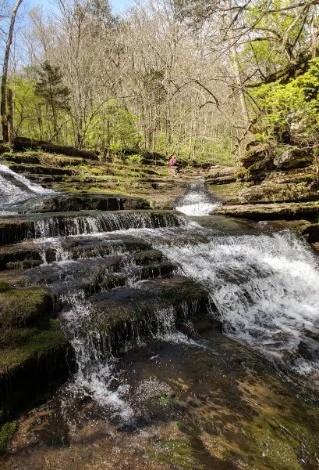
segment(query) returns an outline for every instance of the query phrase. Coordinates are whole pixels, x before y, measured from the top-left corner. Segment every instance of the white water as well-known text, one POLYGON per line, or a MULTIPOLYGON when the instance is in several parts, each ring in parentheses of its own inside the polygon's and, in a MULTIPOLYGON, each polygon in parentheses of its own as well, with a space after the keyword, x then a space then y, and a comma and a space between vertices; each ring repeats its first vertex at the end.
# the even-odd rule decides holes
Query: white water
POLYGON ((178 246, 157 245, 156 248, 162 250, 168 258, 179 265, 182 273, 202 283, 209 292, 216 309, 213 314, 219 316, 225 331, 229 336, 249 344, 267 356, 282 363, 300 374, 311 376, 315 382, 319 384, 319 347, 311 338, 319 336, 319 268, 317 260, 304 243, 287 231, 273 235, 224 237, 215 237, 208 243, 178 246), (299 350, 306 345, 307 354, 303 358, 299 350))
MULTIPOLYGON (((118 235, 130 233, 149 242, 180 267, 180 272, 204 285, 210 295, 214 308, 211 314, 220 318, 225 334, 249 345, 278 364, 309 379, 319 386, 319 264, 307 245, 288 231, 274 234, 224 236, 218 228, 207 229, 193 222, 189 223, 187 217, 166 215, 163 220, 156 220, 147 214, 102 214, 91 216, 81 216, 65 222, 64 234, 83 235, 107 240, 110 236, 102 231, 114 230, 118 235)), ((87 327, 91 311, 90 305, 83 297, 69 294, 67 302, 70 307, 64 314, 79 367, 75 382, 76 387, 94 398, 98 403, 111 409, 114 414, 125 420, 130 420, 134 414, 126 399, 128 392, 126 384, 119 385, 114 359, 110 353, 111 349, 99 332, 87 327)), ((61 229, 56 218, 37 223, 37 237, 57 236, 54 247, 57 261, 66 261, 71 255, 60 242, 61 229)), ((173 310, 167 309, 156 313, 161 324, 157 337, 166 340, 180 342, 189 341, 186 337, 176 331, 173 310)), ((189 213, 201 215, 218 204, 205 201, 206 194, 193 188, 177 208, 188 207, 189 213)), ((129 284, 134 288, 139 277, 134 277, 132 258, 128 256, 123 268, 131 279, 129 284)), ((43 259, 45 262, 45 245, 47 239, 43 238, 43 259)))
POLYGON ((211 214, 216 208, 220 206, 220 203, 212 200, 212 196, 205 190, 203 182, 192 184, 190 188, 186 193, 179 201, 176 206, 176 210, 185 214, 189 216, 203 216, 211 214))
POLYGON ((52 190, 43 188, 42 186, 37 184, 33 183, 25 177, 14 172, 4 165, 0 165, 0 207, 2 207, 24 201, 35 195, 43 195, 52 194, 55 192, 52 190))
POLYGON ((134 229, 154 229, 158 227, 166 227, 171 226, 173 227, 187 225, 188 221, 186 217, 179 214, 164 213, 160 214, 136 213, 120 213, 105 212, 84 216, 47 217, 38 219, 33 222, 35 234, 35 238, 51 238, 53 237, 85 235, 102 236, 104 232, 115 232, 126 231, 134 229))
MULTIPOLYGON (((168 227, 156 229, 132 229, 134 235, 152 243, 153 247, 162 251, 169 259, 180 267, 180 272, 203 284, 210 294, 212 302, 216 307, 212 314, 219 317, 226 334, 259 350, 262 354, 293 371, 306 376, 319 385, 319 348, 314 339, 319 337, 319 271, 318 260, 312 253, 306 244, 288 231, 277 233, 273 235, 256 235, 224 236, 216 230, 201 228, 193 223, 179 227, 168 227), (185 238, 188 233, 192 243, 186 243, 185 238), (199 241, 193 236, 200 233, 199 241)), ((168 310, 158 313, 162 326, 161 339, 184 342, 187 338, 180 334, 173 328, 174 318, 172 311, 168 310)), ((139 278, 134 275, 132 259, 129 257, 124 268, 130 279, 129 285, 134 287, 139 278)), ((62 251, 58 258, 62 260, 69 256, 62 251)), ((108 235, 99 233, 98 237, 107 239, 108 235)))
MULTIPOLYGON (((112 353, 112 345, 109 336, 101 333, 99 327, 95 328, 92 319, 92 306, 85 298, 84 292, 70 293, 60 299, 70 306, 63 313, 61 318, 65 325, 66 332, 74 350, 78 369, 74 377, 74 381, 69 384, 69 391, 75 396, 89 396, 97 403, 110 412, 112 416, 120 418, 121 422, 128 423, 134 419, 134 411, 128 401, 130 388, 126 383, 122 381, 121 372, 116 369, 116 360, 112 353)), ((149 336, 156 339, 186 344, 196 344, 188 340, 186 336, 176 331, 175 322, 175 316, 173 307, 156 310, 156 317, 158 324, 158 332, 154 336, 150 329, 149 336)), ((143 344, 137 327, 135 334, 136 344, 143 344)))
POLYGON ((114 358, 111 354, 111 346, 107 342, 107 338, 90 326, 91 320, 91 307, 89 302, 85 300, 85 296, 83 292, 79 292, 70 294, 61 299, 70 305, 70 309, 63 313, 62 318, 65 323, 68 336, 74 349, 78 370, 70 387, 75 389, 76 393, 81 392, 83 396, 89 396, 102 406, 109 408, 113 416, 118 416, 123 421, 127 422, 131 420, 134 414, 133 410, 126 401, 125 397, 129 391, 128 387, 125 383, 114 387, 114 383, 118 381, 118 377, 115 367, 116 362, 114 358))

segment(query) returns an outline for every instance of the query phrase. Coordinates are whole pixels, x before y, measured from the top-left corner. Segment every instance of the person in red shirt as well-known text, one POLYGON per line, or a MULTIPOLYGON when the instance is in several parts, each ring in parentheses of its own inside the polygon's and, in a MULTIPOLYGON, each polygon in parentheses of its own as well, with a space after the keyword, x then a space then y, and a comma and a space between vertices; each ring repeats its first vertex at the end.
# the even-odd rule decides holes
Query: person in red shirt
POLYGON ((172 154, 169 158, 168 163, 169 167, 169 171, 172 175, 176 176, 176 175, 178 171, 178 165, 176 157, 173 155, 172 154))

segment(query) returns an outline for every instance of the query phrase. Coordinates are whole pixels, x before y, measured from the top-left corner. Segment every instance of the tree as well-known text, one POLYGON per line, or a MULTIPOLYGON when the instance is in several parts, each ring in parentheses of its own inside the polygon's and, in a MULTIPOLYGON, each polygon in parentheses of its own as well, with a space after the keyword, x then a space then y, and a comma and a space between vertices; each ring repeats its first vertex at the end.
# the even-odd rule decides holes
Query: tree
POLYGON ((3 63, 1 83, 1 111, 2 135, 5 142, 9 142, 9 121, 14 118, 8 114, 8 108, 7 104, 8 92, 7 87, 8 73, 10 54, 11 47, 13 39, 14 29, 17 14, 23 0, 18 0, 13 9, 11 15, 8 33, 5 48, 3 63))
POLYGON ((35 87, 36 96, 42 98, 45 104, 52 114, 53 124, 53 129, 54 133, 53 137, 57 138, 59 133, 58 120, 59 111, 70 111, 69 100, 70 90, 63 83, 63 77, 59 67, 52 65, 45 61, 37 71, 37 81, 35 87))

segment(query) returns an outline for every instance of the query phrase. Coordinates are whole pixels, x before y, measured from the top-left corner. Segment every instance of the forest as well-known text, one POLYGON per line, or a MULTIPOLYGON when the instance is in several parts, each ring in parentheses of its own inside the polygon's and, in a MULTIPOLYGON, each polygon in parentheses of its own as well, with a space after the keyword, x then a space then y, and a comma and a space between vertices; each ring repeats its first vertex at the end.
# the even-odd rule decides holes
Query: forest
POLYGON ((137 161, 141 150, 167 155, 175 153, 186 162, 204 161, 234 165, 250 141, 284 143, 293 140, 316 148, 318 128, 319 60, 318 56, 319 12, 317 0, 167 0, 136 2, 125 15, 117 16, 113 14, 108 0, 54 0, 52 8, 27 8, 22 0, 15 2, 1 0, 0 32, 3 49, 2 62, 1 111, 3 138, 9 141, 19 136, 99 151, 102 156, 131 149, 137 161))

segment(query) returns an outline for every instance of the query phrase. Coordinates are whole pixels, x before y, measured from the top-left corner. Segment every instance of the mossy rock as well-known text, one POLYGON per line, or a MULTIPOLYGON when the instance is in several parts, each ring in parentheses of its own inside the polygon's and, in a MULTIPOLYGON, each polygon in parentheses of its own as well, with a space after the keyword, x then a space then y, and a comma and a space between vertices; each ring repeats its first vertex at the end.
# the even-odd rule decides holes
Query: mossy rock
POLYGON ((277 168, 284 171, 297 168, 301 168, 309 166, 313 161, 313 151, 308 149, 301 148, 290 146, 286 146, 281 148, 277 151, 277 155, 274 160, 274 163, 277 168))
POLYGON ((0 381, 3 375, 12 374, 16 369, 23 368, 28 361, 33 360, 39 361, 42 358, 48 357, 53 352, 65 348, 67 341, 65 336, 61 329, 59 321, 54 319, 50 319, 45 329, 39 328, 15 328, 7 331, 5 336, 0 343, 1 350, 0 361, 0 381))
POLYGON ((28 407, 54 386, 62 384, 70 375, 74 369, 73 354, 67 339, 62 330, 58 320, 50 319, 45 325, 29 328, 14 328, 6 331, 5 337, 1 337, 0 350, 0 406, 4 407, 10 415, 28 407))
POLYGON ((0 270, 13 269, 27 269, 42 264, 42 259, 39 253, 36 249, 19 249, 15 247, 6 247, 1 249, 0 254, 0 270))
POLYGON ((225 205, 216 209, 213 213, 217 215, 229 216, 235 218, 243 218, 260 221, 263 220, 277 220, 281 219, 290 220, 305 219, 311 221, 319 217, 319 203, 315 201, 314 202, 296 203, 281 203, 253 204, 231 205, 225 205))
POLYGON ((258 164, 259 161, 269 160, 273 159, 274 153, 273 146, 268 143, 263 144, 253 143, 248 146, 246 153, 239 159, 244 168, 248 168, 255 164, 258 164))
POLYGON ((15 289, 8 287, 2 282, 0 285, 0 327, 5 328, 9 328, 27 325, 36 321, 46 316, 48 317, 52 315, 53 307, 52 297, 46 289, 37 288, 23 289, 15 289))
POLYGON ((318 200, 319 192, 317 188, 312 189, 308 184, 304 183, 295 184, 293 183, 288 183, 282 184, 268 180, 259 185, 253 186, 242 191, 239 196, 241 203, 267 203, 271 202, 274 203, 289 202, 314 201, 318 200))

